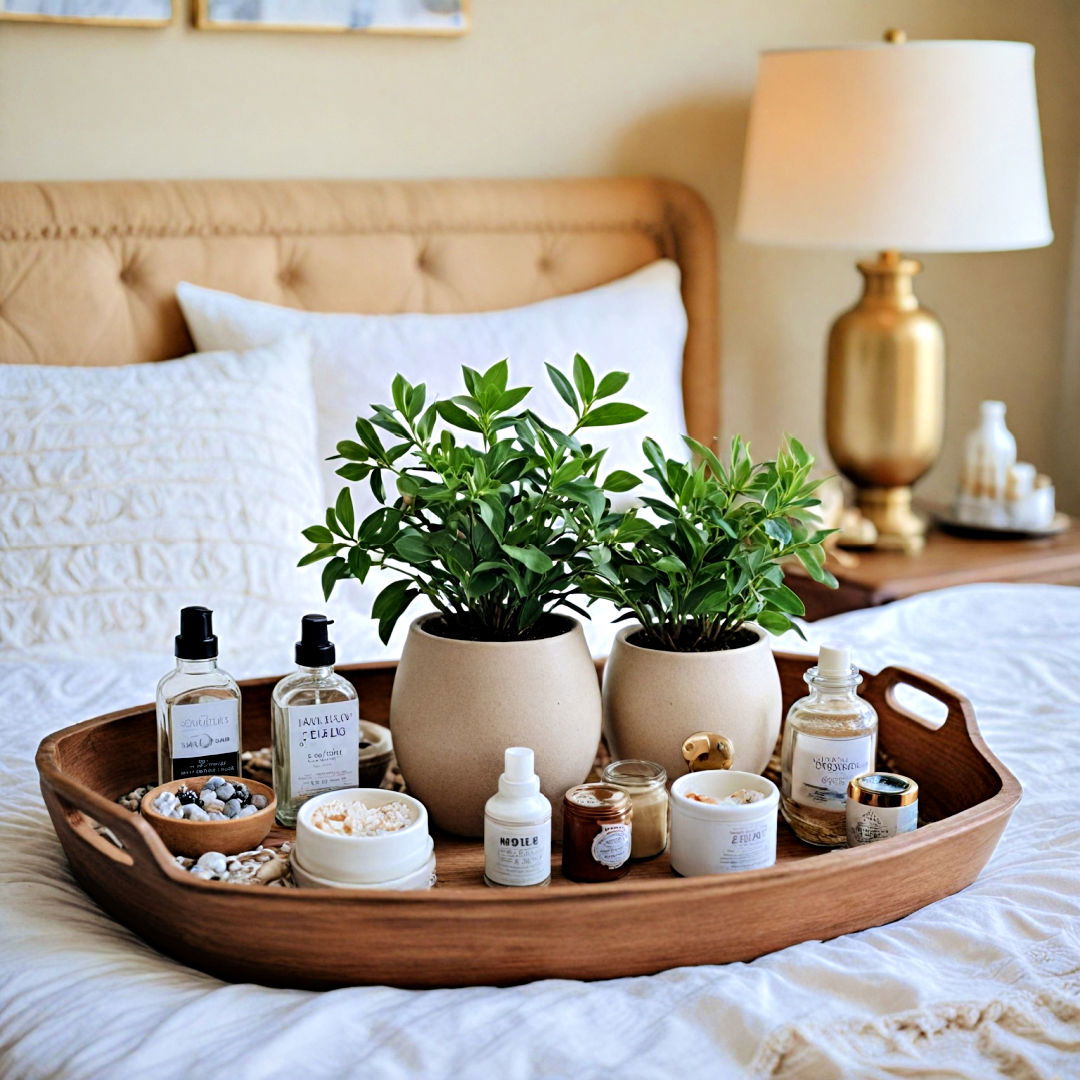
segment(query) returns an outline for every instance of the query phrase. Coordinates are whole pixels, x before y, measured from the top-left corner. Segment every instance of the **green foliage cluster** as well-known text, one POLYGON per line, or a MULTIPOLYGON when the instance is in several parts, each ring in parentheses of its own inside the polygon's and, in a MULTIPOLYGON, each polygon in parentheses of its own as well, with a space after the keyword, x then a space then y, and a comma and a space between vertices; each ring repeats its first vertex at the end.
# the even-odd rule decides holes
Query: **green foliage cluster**
POLYGON ((463 367, 465 394, 428 403, 425 386, 394 377, 391 405, 372 405, 372 415, 356 419, 356 439, 337 443, 338 474, 351 483, 367 482, 379 508, 358 520, 350 489, 344 487, 323 523, 303 531, 315 546, 299 565, 323 561, 322 582, 327 599, 341 578, 365 579, 374 567, 395 571, 395 579, 377 595, 372 611, 384 643, 412 601, 424 595, 443 616, 442 634, 473 640, 523 640, 552 632, 545 622, 560 607, 587 615, 575 600, 609 599, 642 625, 636 643, 659 649, 700 652, 742 645, 744 622, 755 621, 774 634, 787 630, 804 605, 783 582, 782 558, 797 557, 814 580, 836 587, 835 578, 824 568, 823 531, 817 527, 813 458, 791 437, 773 460, 754 465, 743 439, 735 437, 725 463, 709 448, 688 437, 695 465, 667 458, 655 440, 644 440, 647 474, 659 488, 628 512, 613 512, 607 493, 631 491, 641 478, 620 469, 599 478, 605 450, 582 440, 585 430, 628 423, 646 415, 637 405, 612 400, 629 381, 625 372, 610 372, 599 379, 580 354, 573 359, 572 377, 547 364, 551 384, 575 417, 565 432, 523 406, 531 387, 509 387, 506 360, 483 372, 463 367))
POLYGON ((784 584, 780 560, 794 555, 814 580, 835 587, 836 579, 825 569, 822 542, 828 533, 818 527, 815 491, 821 481, 810 480, 813 458, 795 438, 788 438, 775 459, 755 465, 742 438, 734 437, 726 463, 700 442, 685 438, 697 464, 668 459, 655 441, 646 438, 643 449, 650 466, 645 472, 658 484, 661 497, 643 496, 642 507, 611 518, 599 544, 590 550, 595 572, 584 580, 584 591, 592 598, 609 599, 642 625, 634 644, 674 651, 709 651, 741 645, 743 623, 754 620, 771 633, 780 633, 794 626, 791 616, 804 614, 802 600, 784 584))
MULTIPOLYGON (((547 372, 558 394, 575 415, 574 425, 565 433, 521 406, 531 387, 508 387, 508 364, 502 360, 483 373, 464 366, 465 394, 427 404, 424 384, 413 385, 399 375, 392 380, 392 405, 374 405, 371 417, 356 419, 356 439, 338 442, 339 474, 349 482, 367 481, 379 508, 358 521, 349 488, 343 488, 323 525, 310 526, 303 536, 316 545, 300 565, 326 560, 321 579, 327 599, 339 579, 351 577, 363 581, 375 566, 396 571, 398 577, 381 591, 372 606, 382 640, 387 641, 398 619, 416 597, 425 595, 442 615, 452 636, 484 640, 515 640, 537 636, 542 619, 561 606, 586 614, 571 599, 594 563, 590 553, 611 506, 598 479, 604 451, 578 439, 585 429, 629 423, 646 415, 639 406, 611 400, 627 384, 627 374, 613 371, 598 379, 581 355, 574 357, 572 380, 549 364, 547 372)), ((606 490, 625 490, 638 484, 638 478, 617 470, 604 480, 606 490)))

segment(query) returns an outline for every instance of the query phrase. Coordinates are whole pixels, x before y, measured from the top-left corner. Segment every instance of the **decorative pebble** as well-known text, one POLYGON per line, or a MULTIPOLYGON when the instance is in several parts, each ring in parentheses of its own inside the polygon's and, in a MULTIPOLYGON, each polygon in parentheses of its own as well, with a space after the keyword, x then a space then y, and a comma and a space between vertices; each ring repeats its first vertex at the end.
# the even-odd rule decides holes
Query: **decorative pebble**
MULTIPOLYGON (((253 795, 247 785, 239 781, 234 785, 220 777, 210 777, 198 792, 184 784, 174 791, 163 791, 154 798, 151 805, 156 812, 170 818, 202 822, 232 819, 242 816, 249 816, 268 806, 269 801, 264 795, 253 795)), ((118 801, 130 800, 134 793, 118 801)))
POLYGON ((175 856, 176 863, 199 879, 246 885, 261 885, 277 887, 293 887, 290 864, 291 843, 285 842, 278 848, 267 848, 261 847, 229 857, 216 852, 204 853, 198 861, 181 856, 175 856))
POLYGON ((218 876, 223 875, 227 872, 228 862, 226 856, 218 852, 211 851, 205 853, 200 856, 196 863, 197 867, 209 870, 218 876))

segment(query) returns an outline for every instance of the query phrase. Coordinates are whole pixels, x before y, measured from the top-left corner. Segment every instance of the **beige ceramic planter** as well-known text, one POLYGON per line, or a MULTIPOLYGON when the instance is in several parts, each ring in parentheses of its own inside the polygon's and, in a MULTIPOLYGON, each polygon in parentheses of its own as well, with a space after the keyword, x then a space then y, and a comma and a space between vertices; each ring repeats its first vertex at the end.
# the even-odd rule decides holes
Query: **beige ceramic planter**
POLYGON ((780 680, 767 633, 755 624, 746 625, 759 636, 754 644, 737 649, 702 653, 677 653, 637 647, 626 640, 641 627, 631 623, 619 633, 606 667, 603 685, 604 730, 613 756, 621 758, 642 758, 660 763, 672 780, 688 771, 680 749, 686 737, 698 731, 711 731, 728 737, 734 745, 733 769, 761 774, 770 759, 780 728, 782 701, 780 680))
POLYGON ((495 792, 506 746, 519 745, 532 747, 543 792, 557 809, 566 789, 585 780, 595 758, 601 731, 601 697, 596 672, 580 624, 565 617, 566 631, 556 636, 527 642, 471 642, 440 637, 424 631, 424 623, 438 616, 426 615, 412 622, 394 682, 390 710, 395 751, 410 793, 424 803, 435 825, 461 836, 482 836, 484 803, 495 792))

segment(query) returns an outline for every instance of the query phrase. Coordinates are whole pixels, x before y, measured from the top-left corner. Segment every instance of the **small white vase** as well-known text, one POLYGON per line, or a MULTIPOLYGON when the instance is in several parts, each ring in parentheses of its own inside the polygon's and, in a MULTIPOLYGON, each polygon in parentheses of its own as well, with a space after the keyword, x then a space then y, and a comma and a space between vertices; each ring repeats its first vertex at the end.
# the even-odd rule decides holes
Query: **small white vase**
POLYGON ((769 761, 780 730, 782 698, 779 676, 766 631, 751 622, 744 627, 756 634, 756 642, 739 648, 709 652, 672 652, 642 647, 628 641, 642 627, 632 623, 619 632, 606 667, 603 684, 604 730, 613 758, 643 758, 663 765, 671 781, 689 771, 681 749, 686 737, 698 731, 714 732, 730 739, 734 750, 733 769, 760 774, 769 761))

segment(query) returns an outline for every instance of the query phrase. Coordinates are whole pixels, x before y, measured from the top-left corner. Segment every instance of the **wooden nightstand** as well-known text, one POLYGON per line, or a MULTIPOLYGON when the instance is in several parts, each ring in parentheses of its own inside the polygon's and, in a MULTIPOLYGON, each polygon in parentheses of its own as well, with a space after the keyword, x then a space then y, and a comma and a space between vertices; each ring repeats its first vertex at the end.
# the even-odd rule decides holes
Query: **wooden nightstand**
POLYGON ((953 585, 989 582, 1014 582, 1080 585, 1080 522, 1074 520, 1067 531, 1049 539, 1008 541, 964 539, 933 530, 922 553, 912 556, 891 552, 851 552, 857 562, 852 567, 839 566, 834 558, 827 565, 839 580, 839 589, 831 591, 807 578, 799 565, 787 569, 786 583, 804 600, 809 620, 841 612, 884 604, 908 596, 953 585))

